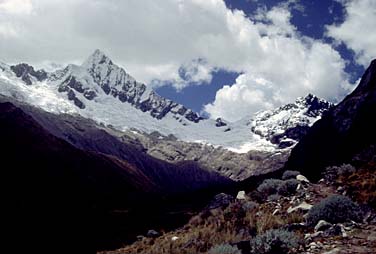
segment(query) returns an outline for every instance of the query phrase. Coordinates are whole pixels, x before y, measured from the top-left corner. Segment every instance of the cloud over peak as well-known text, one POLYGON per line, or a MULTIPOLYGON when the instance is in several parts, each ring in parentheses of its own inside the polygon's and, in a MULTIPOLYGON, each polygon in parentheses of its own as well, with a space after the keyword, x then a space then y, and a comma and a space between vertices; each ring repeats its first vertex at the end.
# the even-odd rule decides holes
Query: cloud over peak
POLYGON ((39 64, 53 60, 59 63, 80 62, 96 48, 101 48, 138 80, 156 85, 171 85, 178 89, 191 85, 209 84, 212 79, 213 71, 221 70, 242 73, 237 79, 235 84, 229 84, 218 91, 215 100, 203 108, 214 117, 220 116, 234 121, 259 110, 266 109, 292 101, 310 92, 324 98, 334 100, 344 95, 348 86, 347 75, 344 71, 345 62, 332 46, 321 41, 302 36, 291 23, 291 1, 268 10, 262 9, 253 17, 249 17, 242 11, 229 9, 223 0, 169 0, 159 1, 137 0, 118 1, 113 0, 0 0, 0 13, 7 9, 7 14, 0 17, 0 50, 2 54, 2 61, 11 62, 24 61, 39 64), (33 15, 19 15, 11 8, 13 2, 19 2, 33 15))

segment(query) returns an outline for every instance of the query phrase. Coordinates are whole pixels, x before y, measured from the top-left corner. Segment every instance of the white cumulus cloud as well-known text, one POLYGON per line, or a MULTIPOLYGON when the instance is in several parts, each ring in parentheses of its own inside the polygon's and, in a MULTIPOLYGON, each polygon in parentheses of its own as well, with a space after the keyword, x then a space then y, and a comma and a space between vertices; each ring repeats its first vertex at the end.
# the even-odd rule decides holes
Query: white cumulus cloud
POLYGON ((3 13, 21 15, 30 14, 32 11, 32 4, 31 0, 0 0, 0 14, 3 13))
POLYGON ((63 64, 72 62, 79 63, 97 48, 103 49, 116 63, 120 64, 138 80, 159 85, 168 84, 180 89, 193 84, 207 84, 212 80, 213 70, 224 70, 242 73, 234 84, 230 84, 217 92, 216 100, 203 108, 214 117, 221 116, 230 120, 236 120, 256 111, 269 108, 293 101, 297 97, 311 92, 327 99, 334 100, 341 97, 348 86, 346 73, 344 72, 345 62, 331 46, 323 42, 302 36, 291 23, 291 4, 298 1, 289 1, 270 10, 260 10, 257 16, 249 17, 242 11, 229 9, 223 0, 126 0, 0 0, 0 13, 5 15, 0 15, 0 43, 1 61, 10 63, 21 62, 29 62, 40 66, 51 61, 63 64), (14 2, 22 3, 22 8, 14 9, 14 2), (23 8, 28 15, 16 14, 23 8))
POLYGON ((367 67, 372 59, 376 58, 376 49, 375 45, 376 39, 376 0, 351 0, 349 1, 342 1, 346 12, 344 23, 328 26, 327 29, 327 34, 335 39, 339 42, 343 42, 349 48, 353 50, 356 54, 356 59, 358 63, 366 67, 367 67))
POLYGON ((268 11, 263 10, 257 15, 257 19, 265 22, 247 24, 257 31, 250 39, 259 46, 256 51, 249 54, 245 65, 244 74, 236 80, 235 84, 225 87, 217 92, 215 101, 205 106, 205 110, 214 118, 221 116, 231 121, 235 121, 259 111, 279 106, 285 103, 294 101, 298 97, 311 93, 332 101, 338 100, 348 92, 348 77, 344 70, 345 62, 337 51, 330 45, 326 44, 321 41, 301 36, 290 22, 291 14, 287 8, 280 6, 268 11))

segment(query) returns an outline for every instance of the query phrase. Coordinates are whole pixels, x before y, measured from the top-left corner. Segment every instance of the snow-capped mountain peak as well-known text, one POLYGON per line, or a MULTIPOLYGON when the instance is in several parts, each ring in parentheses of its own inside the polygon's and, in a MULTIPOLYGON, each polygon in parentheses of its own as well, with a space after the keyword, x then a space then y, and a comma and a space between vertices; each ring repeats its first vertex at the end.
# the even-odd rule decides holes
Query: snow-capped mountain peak
POLYGON ((92 55, 90 55, 82 65, 84 67, 90 68, 94 65, 104 65, 102 64, 108 65, 112 65, 113 63, 112 61, 105 53, 98 49, 96 49, 92 55))
POLYGON ((311 94, 306 95, 308 96, 298 98, 294 103, 290 103, 273 110, 264 111, 256 113, 251 123, 251 131, 275 144, 278 144, 280 148, 288 147, 294 145, 308 130, 312 124, 321 118, 322 114, 334 105, 311 94))

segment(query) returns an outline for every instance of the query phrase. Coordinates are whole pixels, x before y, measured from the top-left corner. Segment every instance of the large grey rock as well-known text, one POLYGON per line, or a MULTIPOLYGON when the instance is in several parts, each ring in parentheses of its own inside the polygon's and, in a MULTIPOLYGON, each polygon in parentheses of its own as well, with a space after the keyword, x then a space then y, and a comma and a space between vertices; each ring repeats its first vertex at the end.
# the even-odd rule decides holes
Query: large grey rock
POLYGON ((296 178, 297 180, 302 182, 309 183, 311 182, 304 176, 300 174, 301 175, 297 175, 296 178))
POLYGON ((246 200, 246 198, 245 191, 239 191, 236 197, 236 199, 241 200, 246 200))
POLYGON ((287 211, 287 213, 290 213, 301 210, 304 211, 308 211, 313 207, 312 205, 305 202, 303 202, 297 206, 293 207, 289 207, 287 211))
POLYGON ((323 231, 331 227, 332 225, 332 224, 324 220, 320 220, 314 228, 315 232, 322 231, 323 231))

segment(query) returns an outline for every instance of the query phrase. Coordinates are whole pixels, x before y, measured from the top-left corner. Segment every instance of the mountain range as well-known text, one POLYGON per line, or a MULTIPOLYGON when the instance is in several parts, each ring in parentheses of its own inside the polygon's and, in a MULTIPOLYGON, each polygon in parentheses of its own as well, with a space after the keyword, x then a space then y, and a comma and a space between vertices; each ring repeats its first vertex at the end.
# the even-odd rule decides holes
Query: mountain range
POLYGON ((99 249, 118 247, 125 241, 129 241, 152 225, 168 229, 184 224, 191 214, 201 209, 214 194, 225 191, 233 192, 246 186, 253 186, 267 177, 278 175, 285 170, 299 170, 312 180, 318 180, 324 167, 346 163, 364 163, 373 159, 375 143, 374 124, 371 120, 376 103, 376 64, 374 60, 364 75, 359 86, 338 105, 334 105, 311 94, 273 110, 259 112, 252 116, 233 123, 220 118, 212 119, 204 118, 182 105, 160 96, 151 88, 137 81, 102 52, 97 50, 81 65, 71 65, 53 72, 37 70, 25 63, 14 65, 0 64, 0 135, 2 142, 1 160, 4 166, 2 170, 10 203, 9 210, 12 215, 13 231, 10 235, 15 239, 30 239, 29 248, 44 246, 46 250, 62 244, 61 253, 66 253, 73 245, 81 253, 90 253, 99 249), (37 226, 42 232, 36 239, 32 236, 37 226))
POLYGON ((31 66, 24 63, 10 66, 5 64, 0 64, 0 94, 37 107, 55 114, 76 114, 121 131, 132 130, 143 133, 157 132, 163 136, 172 135, 181 141, 204 143, 222 147, 237 152, 246 152, 250 150, 273 151, 292 146, 299 138, 298 132, 302 132, 319 118, 322 112, 329 108, 330 104, 310 95, 305 98, 299 98, 295 103, 289 104, 274 111, 261 112, 252 118, 244 119, 234 123, 230 123, 220 118, 216 119, 206 119, 182 105, 160 96, 150 87, 137 81, 122 68, 113 63, 111 59, 99 50, 97 50, 80 66, 71 64, 64 68, 51 72, 36 70, 31 66), (290 129, 297 126, 302 126, 299 131, 290 129))

